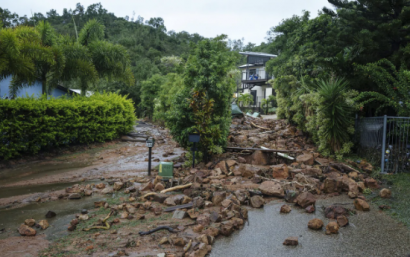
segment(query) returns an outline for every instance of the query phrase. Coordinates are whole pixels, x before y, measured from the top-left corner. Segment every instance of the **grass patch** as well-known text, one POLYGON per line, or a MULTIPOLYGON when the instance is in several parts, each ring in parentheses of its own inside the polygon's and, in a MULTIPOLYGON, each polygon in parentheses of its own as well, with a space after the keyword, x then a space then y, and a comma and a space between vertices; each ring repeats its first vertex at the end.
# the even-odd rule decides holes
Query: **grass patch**
POLYGON ((406 173, 400 173, 402 174, 390 175, 382 175, 382 180, 386 181, 386 184, 391 187, 392 193, 392 199, 385 199, 378 197, 374 198, 373 202, 379 205, 389 205, 392 209, 386 210, 386 214, 387 213, 396 219, 403 223, 410 229, 410 217, 409 213, 410 207, 410 174, 406 173))

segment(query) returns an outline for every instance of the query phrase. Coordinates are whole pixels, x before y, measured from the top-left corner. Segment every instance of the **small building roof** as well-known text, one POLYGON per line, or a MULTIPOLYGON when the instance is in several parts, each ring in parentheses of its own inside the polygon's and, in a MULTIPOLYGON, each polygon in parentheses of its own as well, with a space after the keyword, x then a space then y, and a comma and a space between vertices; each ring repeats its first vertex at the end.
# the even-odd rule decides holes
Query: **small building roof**
POLYGON ((266 53, 258 52, 251 52, 248 51, 244 52, 239 52, 240 54, 245 55, 257 56, 272 57, 277 57, 277 55, 270 54, 266 53))

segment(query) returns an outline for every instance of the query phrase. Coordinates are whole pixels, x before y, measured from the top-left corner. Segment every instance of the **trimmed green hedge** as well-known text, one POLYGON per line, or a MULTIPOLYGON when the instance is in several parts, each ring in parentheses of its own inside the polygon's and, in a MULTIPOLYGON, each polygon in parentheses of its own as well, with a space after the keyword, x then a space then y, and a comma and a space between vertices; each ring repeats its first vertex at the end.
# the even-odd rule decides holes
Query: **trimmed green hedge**
POLYGON ((133 102, 125 97, 112 93, 96 94, 90 97, 85 97, 77 96, 73 98, 69 98, 47 99, 45 96, 39 99, 31 98, 19 98, 15 100, 0 100, 0 159, 9 159, 25 153, 34 154, 45 148, 55 146, 83 143, 101 142, 118 138, 120 135, 131 131, 136 120, 133 102))

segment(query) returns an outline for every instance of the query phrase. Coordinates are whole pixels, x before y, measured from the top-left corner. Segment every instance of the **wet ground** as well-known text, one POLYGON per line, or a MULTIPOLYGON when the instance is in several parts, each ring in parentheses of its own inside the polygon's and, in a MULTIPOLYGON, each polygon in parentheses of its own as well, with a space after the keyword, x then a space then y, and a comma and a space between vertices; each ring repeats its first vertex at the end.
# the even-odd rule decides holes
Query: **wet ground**
POLYGON ((239 257, 256 256, 260 257, 267 256, 347 256, 399 256, 404 257, 410 255, 410 231, 404 226, 378 210, 374 205, 369 212, 360 212, 349 217, 350 225, 340 229, 338 235, 325 235, 325 230, 315 232, 307 227, 309 220, 316 218, 322 219, 325 225, 329 222, 324 216, 321 206, 328 206, 334 203, 348 204, 345 208, 353 208, 352 200, 344 196, 340 196, 316 201, 317 209, 315 214, 308 214, 302 209, 293 206, 290 214, 279 214, 283 202, 271 202, 262 209, 252 209, 249 213, 249 219, 250 225, 245 225, 242 230, 236 232, 230 237, 219 238, 214 245, 210 256, 234 256, 239 257), (295 247, 284 246, 283 243, 286 238, 291 236, 298 237, 299 245, 295 247))

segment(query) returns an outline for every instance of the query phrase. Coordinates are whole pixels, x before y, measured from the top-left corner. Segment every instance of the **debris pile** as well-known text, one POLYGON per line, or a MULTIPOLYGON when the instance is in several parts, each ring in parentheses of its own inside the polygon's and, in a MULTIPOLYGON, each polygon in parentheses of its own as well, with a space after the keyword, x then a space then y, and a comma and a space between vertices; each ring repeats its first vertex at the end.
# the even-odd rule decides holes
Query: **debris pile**
MULTIPOLYGON (((315 201, 321 197, 330 197, 345 193, 354 200, 354 206, 359 211, 368 211, 370 207, 361 193, 367 188, 379 188, 378 182, 368 175, 372 170, 371 165, 363 161, 354 165, 335 162, 320 155, 314 145, 301 131, 281 120, 265 120, 246 117, 233 119, 227 152, 215 157, 211 162, 199 164, 197 168, 184 168, 182 164, 185 160, 184 155, 174 160, 174 178, 170 180, 158 176, 111 180, 106 178, 102 183, 83 186, 76 185, 67 189, 61 199, 76 199, 97 193, 104 194, 120 193, 125 195, 119 204, 111 204, 104 202, 95 202, 95 208, 110 210, 107 216, 86 227, 82 226, 83 231, 96 230, 100 231, 107 230, 117 231, 124 224, 134 224, 133 234, 138 234, 133 243, 127 242, 120 251, 126 251, 126 247, 140 247, 141 243, 161 246, 167 256, 204 256, 210 252, 217 236, 230 236, 234 231, 242 228, 248 221, 248 208, 262 208, 267 202, 277 199, 282 199, 288 203, 279 210, 284 216, 291 212, 293 208, 304 208, 308 214, 316 211, 315 201), (147 220, 157 220, 150 224, 147 220)), ((338 204, 325 208, 325 215, 330 221, 326 226, 321 219, 312 219, 307 225, 310 229, 321 230, 325 227, 325 234, 335 234, 341 228, 349 224, 348 215, 355 210, 348 210, 338 204)), ((68 231, 76 231, 77 227, 93 216, 86 214, 79 214, 68 226, 68 231)), ((284 240, 284 245, 298 246, 298 237, 291 237, 284 240)), ((30 227, 20 227, 22 232, 31 234, 30 227)), ((382 197, 390 197, 390 192, 385 190, 382 197)))

